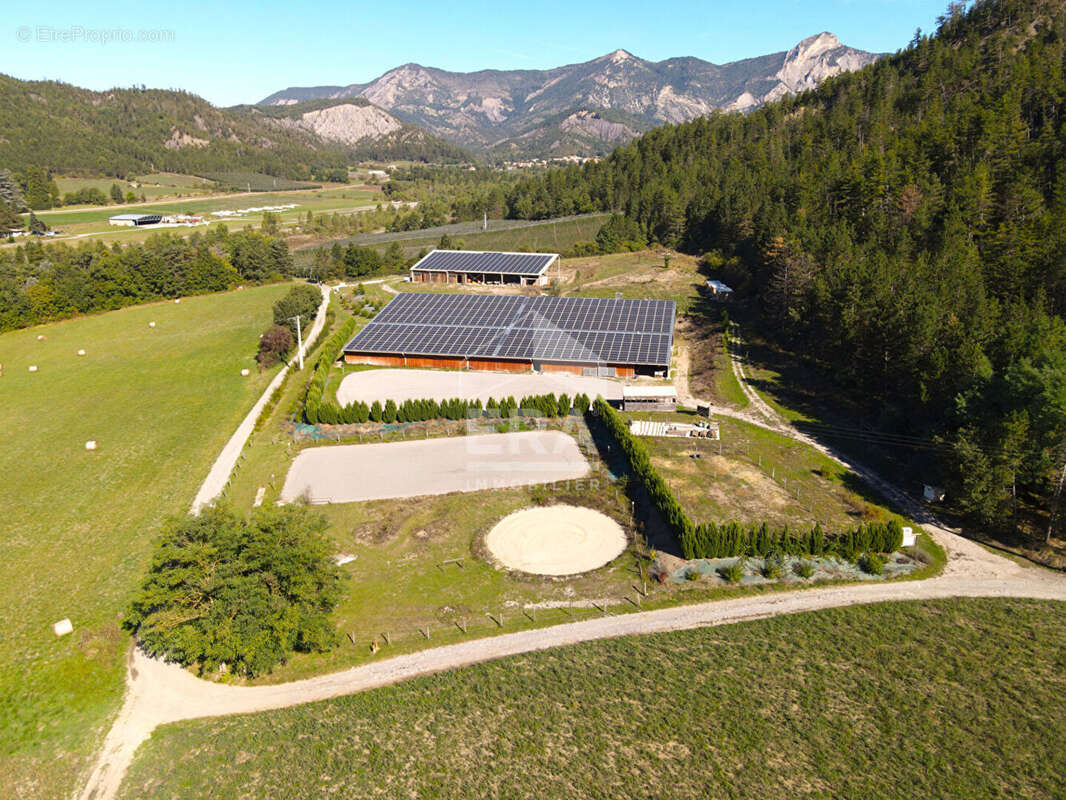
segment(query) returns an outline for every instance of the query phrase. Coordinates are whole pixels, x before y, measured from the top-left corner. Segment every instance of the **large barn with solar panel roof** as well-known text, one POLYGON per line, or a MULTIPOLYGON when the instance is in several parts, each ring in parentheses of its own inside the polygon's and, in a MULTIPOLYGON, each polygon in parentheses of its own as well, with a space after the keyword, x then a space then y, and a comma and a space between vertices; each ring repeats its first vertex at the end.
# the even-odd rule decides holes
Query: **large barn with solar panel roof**
POLYGON ((559 262, 559 254, 496 252, 437 250, 432 251, 416 263, 410 270, 411 282, 434 283, 482 284, 509 284, 525 286, 548 285, 550 278, 550 268, 559 262))
POLYGON ((343 349, 345 362, 360 364, 515 372, 556 372, 613 377, 669 376, 676 305, 674 301, 650 300, 410 293, 395 296, 343 349))

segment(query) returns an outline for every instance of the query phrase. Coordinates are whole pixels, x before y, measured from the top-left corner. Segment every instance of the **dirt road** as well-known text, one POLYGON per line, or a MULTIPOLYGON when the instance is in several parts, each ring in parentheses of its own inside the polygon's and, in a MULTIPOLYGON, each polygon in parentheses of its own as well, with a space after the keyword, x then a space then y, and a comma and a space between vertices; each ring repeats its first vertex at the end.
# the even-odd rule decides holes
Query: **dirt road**
MULTIPOLYGON (((1006 559, 938 525, 921 505, 870 471, 797 432, 758 397, 759 405, 749 411, 715 408, 714 412, 735 416, 813 445, 867 479, 916 519, 945 550, 949 559, 941 576, 925 580, 859 584, 803 589, 594 619, 475 640, 385 659, 329 675, 274 686, 232 687, 199 680, 181 668, 149 658, 135 648, 130 653, 127 696, 79 800, 112 800, 139 745, 148 738, 156 726, 185 719, 264 711, 356 693, 424 675, 512 655, 600 639, 736 623, 768 617, 870 603, 962 597, 1020 597, 1066 601, 1066 575, 1006 559)), ((689 402, 686 361, 678 366, 678 390, 683 402, 689 402)), ((748 388, 742 367, 734 357, 733 366, 747 394, 748 388)))
POLYGON ((202 681, 177 666, 149 658, 134 648, 130 653, 127 697, 80 800, 109 800, 115 796, 136 750, 157 725, 186 719, 263 711, 356 693, 423 675, 513 655, 599 639, 727 624, 836 607, 883 602, 958 597, 1025 597, 1066 601, 1066 576, 1036 567, 1027 567, 993 554, 970 541, 931 526, 930 531, 950 555, 944 574, 930 580, 859 584, 784 592, 594 619, 475 640, 394 657, 324 676, 274 686, 234 687, 202 681))
MULTIPOLYGON (((197 515, 202 508, 215 500, 225 488, 234 467, 245 445, 253 432, 256 421, 271 396, 283 381, 292 362, 282 367, 238 427, 216 459, 193 501, 190 512, 197 515)), ((346 284, 340 284, 334 287, 321 286, 323 298, 311 328, 307 332, 304 340, 302 352, 305 356, 324 326, 331 291, 346 284)))

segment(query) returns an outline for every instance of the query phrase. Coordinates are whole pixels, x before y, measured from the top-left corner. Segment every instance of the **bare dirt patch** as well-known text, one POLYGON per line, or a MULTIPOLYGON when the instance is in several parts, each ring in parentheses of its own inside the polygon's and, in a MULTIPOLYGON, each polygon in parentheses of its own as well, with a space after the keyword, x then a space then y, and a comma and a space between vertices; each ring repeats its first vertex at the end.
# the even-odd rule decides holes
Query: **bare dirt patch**
POLYGON ((626 547, 626 535, 620 525, 609 517, 592 509, 566 505, 555 505, 546 507, 522 509, 501 520, 486 536, 485 545, 492 558, 506 567, 528 573, 555 576, 578 574, 598 568, 618 557, 626 547))

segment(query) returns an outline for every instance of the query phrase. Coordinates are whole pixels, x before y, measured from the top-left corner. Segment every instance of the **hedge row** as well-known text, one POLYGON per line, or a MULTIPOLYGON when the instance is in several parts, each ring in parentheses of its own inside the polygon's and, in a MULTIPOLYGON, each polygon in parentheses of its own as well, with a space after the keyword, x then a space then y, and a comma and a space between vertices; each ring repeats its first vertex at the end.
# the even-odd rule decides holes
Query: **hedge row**
POLYGON ((315 421, 327 424, 352 424, 369 422, 400 423, 439 419, 458 420, 474 417, 507 418, 519 416, 532 417, 564 417, 574 409, 583 414, 589 409, 590 401, 587 395, 577 395, 572 401, 564 394, 557 398, 552 394, 523 397, 520 404, 512 397, 497 400, 491 397, 482 408, 481 400, 468 400, 456 398, 440 401, 432 399, 408 400, 398 403, 390 399, 383 406, 378 400, 369 405, 362 401, 356 401, 341 407, 333 402, 320 403, 317 408, 315 421))
POLYGON ((596 412, 628 458, 633 471, 642 481, 653 503, 677 536, 685 559, 745 556, 803 555, 814 556, 832 555, 853 562, 865 553, 893 553, 902 546, 903 532, 899 521, 865 524, 844 534, 828 535, 817 524, 808 530, 772 529, 765 523, 759 526, 743 526, 735 522, 719 525, 713 522, 694 524, 652 463, 644 444, 631 434, 626 420, 600 397, 593 405, 596 412))
MULTIPOLYGON (((319 353, 314 365, 313 376, 309 384, 304 401, 304 418, 309 423, 314 424, 319 422, 320 411, 323 407, 322 397, 331 366, 338 358, 343 347, 351 338, 358 323, 354 317, 348 319, 325 343, 319 353)), ((336 407, 336 403, 326 403, 330 405, 336 407)))
POLYGON ((679 502, 662 477, 652 464, 645 446, 631 434, 626 420, 601 397, 597 397, 594 405, 595 411, 626 455, 633 471, 642 481, 651 499, 663 518, 668 523, 684 549, 685 542, 691 541, 695 530, 691 519, 686 515, 679 502))
POLYGON ((772 529, 767 525, 745 527, 735 522, 721 525, 711 522, 697 525, 692 536, 681 541, 682 553, 686 559, 743 556, 769 557, 779 555, 806 556, 834 556, 849 561, 854 561, 865 553, 893 553, 902 546, 903 536, 902 526, 897 519, 886 523, 873 523, 862 525, 844 534, 827 536, 818 524, 806 530, 794 530, 787 527, 772 529))

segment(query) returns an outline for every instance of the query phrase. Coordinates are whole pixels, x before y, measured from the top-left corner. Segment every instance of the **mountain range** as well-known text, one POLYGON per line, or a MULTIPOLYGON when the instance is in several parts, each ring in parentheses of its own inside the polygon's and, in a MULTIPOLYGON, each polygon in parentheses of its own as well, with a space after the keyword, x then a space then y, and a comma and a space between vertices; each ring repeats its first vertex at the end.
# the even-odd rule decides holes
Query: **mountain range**
MULTIPOLYGON (((456 144, 500 158, 536 156, 598 155, 658 125, 685 121, 717 111, 747 111, 791 93, 813 88, 830 76, 861 68, 881 56, 846 46, 832 33, 825 32, 806 38, 790 50, 718 65, 690 56, 655 62, 647 61, 620 49, 591 61, 545 70, 486 70, 470 73, 452 72, 411 63, 392 69, 371 82, 341 86, 291 87, 260 100, 259 107, 358 98, 456 144)), ((328 123, 303 117, 307 127, 324 129, 328 123)), ((334 125, 324 138, 346 135, 334 125)))

